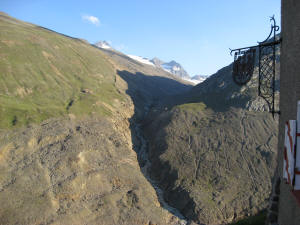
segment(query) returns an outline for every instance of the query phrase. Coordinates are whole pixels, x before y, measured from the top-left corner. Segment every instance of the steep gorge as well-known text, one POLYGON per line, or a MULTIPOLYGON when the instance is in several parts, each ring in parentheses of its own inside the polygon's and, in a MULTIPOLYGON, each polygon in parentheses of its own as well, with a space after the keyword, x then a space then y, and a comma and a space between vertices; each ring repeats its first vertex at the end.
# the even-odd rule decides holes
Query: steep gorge
POLYGON ((161 206, 154 189, 141 171, 133 145, 135 121, 142 118, 145 104, 152 98, 151 88, 159 96, 182 91, 188 87, 162 71, 147 68, 130 60, 119 53, 121 63, 81 40, 65 36, 44 28, 17 20, 1 12, 0 19, 0 48, 1 52, 0 69, 0 180, 0 224, 168 224, 173 225, 182 224, 178 218, 161 206), (137 98, 130 98, 133 93, 137 98))
POLYGON ((1 13, 0 18, 0 80, 0 163, 0 222, 6 224, 164 224, 176 225, 191 224, 222 224, 256 213, 265 207, 270 189, 273 170, 275 166, 276 123, 267 112, 257 112, 264 109, 264 104, 254 96, 255 84, 250 82, 247 87, 241 88, 234 85, 231 80, 231 66, 224 68, 202 84, 193 88, 161 69, 141 64, 114 50, 101 50, 81 40, 62 35, 41 27, 23 22, 1 13))

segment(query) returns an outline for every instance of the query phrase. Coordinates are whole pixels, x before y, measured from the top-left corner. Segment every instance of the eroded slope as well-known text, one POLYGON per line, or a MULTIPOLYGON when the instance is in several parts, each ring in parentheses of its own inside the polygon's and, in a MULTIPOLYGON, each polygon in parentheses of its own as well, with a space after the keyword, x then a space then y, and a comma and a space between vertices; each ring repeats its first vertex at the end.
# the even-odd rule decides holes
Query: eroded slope
POLYGON ((72 120, 48 120, 41 124, 2 134, 0 138, 0 183, 0 200, 1 204, 0 215, 1 224, 149 224, 176 224, 177 219, 160 207, 155 191, 140 172, 135 153, 131 149, 131 143, 112 122, 106 120, 93 118, 89 120, 80 121, 72 120))
POLYGON ((166 199, 172 206, 176 207, 187 217, 199 223, 208 224, 224 224, 251 215, 255 214, 266 207, 271 189, 271 182, 276 164, 277 126, 277 120, 272 118, 272 114, 265 112, 267 108, 263 100, 257 96, 257 67, 253 80, 244 87, 240 87, 233 83, 231 76, 231 65, 222 69, 186 94, 167 99, 162 113, 162 104, 154 107, 145 126, 150 144, 149 154, 152 162, 152 176, 159 180, 166 193, 166 199))

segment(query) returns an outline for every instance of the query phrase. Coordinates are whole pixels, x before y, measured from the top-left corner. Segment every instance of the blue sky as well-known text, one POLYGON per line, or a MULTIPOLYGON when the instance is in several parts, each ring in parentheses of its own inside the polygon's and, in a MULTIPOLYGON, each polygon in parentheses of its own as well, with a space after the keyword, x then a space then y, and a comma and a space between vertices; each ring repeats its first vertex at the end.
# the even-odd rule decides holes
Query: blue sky
POLYGON ((0 10, 5 12, 12 16, 71 36, 85 39, 92 43, 101 40, 109 41, 113 47, 127 54, 131 54, 150 58, 157 57, 165 61, 175 60, 181 64, 190 75, 200 74, 207 75, 213 74, 219 69, 229 64, 233 59, 229 54, 229 48, 234 48, 252 45, 266 38, 270 30, 269 16, 274 15, 280 25, 280 0, 157 0, 112 0, 78 1, 56 0, 47 1, 43 0, 0 0, 0 10))

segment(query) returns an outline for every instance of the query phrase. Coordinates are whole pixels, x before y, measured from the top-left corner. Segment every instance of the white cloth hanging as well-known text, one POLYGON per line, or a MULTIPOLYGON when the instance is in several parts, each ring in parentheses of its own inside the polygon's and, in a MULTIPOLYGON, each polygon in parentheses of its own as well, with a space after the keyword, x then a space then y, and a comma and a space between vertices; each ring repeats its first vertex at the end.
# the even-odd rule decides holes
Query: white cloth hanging
POLYGON ((294 181, 295 160, 296 142, 296 120, 288 120, 290 121, 286 122, 285 129, 285 140, 284 153, 283 172, 283 177, 286 181, 288 184, 293 185, 294 181))

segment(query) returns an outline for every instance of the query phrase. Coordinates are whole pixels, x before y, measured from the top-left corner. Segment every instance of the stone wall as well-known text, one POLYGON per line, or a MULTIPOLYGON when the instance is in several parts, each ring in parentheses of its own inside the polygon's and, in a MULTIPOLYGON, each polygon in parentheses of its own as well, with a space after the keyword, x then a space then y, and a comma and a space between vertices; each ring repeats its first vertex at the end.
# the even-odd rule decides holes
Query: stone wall
MULTIPOLYGON (((296 111, 297 101, 300 100, 300 0, 281 0, 282 7, 281 26, 282 32, 281 59, 280 98, 280 110, 281 112, 279 126, 278 159, 278 172, 280 177, 282 178, 283 155, 284 141, 284 122, 291 119, 296 119, 296 111)), ((278 225, 300 225, 300 205, 298 205, 295 198, 291 192, 291 188, 282 180, 280 187, 278 225)))

